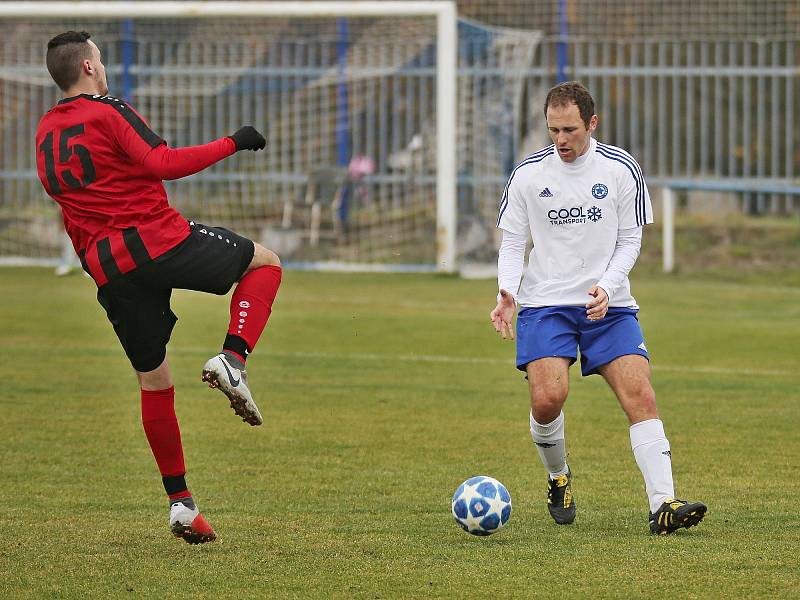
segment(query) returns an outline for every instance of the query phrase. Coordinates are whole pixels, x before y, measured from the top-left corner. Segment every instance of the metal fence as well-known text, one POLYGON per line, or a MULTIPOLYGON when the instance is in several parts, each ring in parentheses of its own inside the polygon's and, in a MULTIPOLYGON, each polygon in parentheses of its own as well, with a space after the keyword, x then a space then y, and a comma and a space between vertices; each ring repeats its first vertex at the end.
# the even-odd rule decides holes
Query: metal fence
POLYGON ((457 0, 460 15, 494 25, 543 31, 547 35, 558 35, 565 25, 570 35, 589 36, 596 40, 637 39, 664 37, 674 40, 712 40, 719 41, 758 37, 797 36, 800 32, 800 5, 794 0, 648 0, 457 0))
MULTIPOLYGON (((769 179, 771 184, 785 182, 788 187, 800 177, 800 132, 797 125, 800 103, 800 38, 714 41, 676 41, 667 39, 603 41, 576 39, 570 40, 568 78, 583 81, 594 94, 600 118, 597 138, 628 149, 640 161, 650 184, 659 184, 671 179, 741 180, 744 187, 754 187, 754 180, 769 179)), ((553 66, 559 40, 551 37, 543 42, 528 81, 528 97, 538 101, 554 77, 553 66)), ((797 213, 799 206, 795 197, 780 194, 744 193, 739 197, 742 209, 749 213, 797 213)), ((534 101, 528 131, 536 132, 535 120, 541 116, 541 106, 534 101)))
MULTIPOLYGON (((250 157, 239 157, 189 181, 170 185, 179 208, 239 228, 254 236, 284 229, 287 203, 309 199, 308 186, 314 166, 347 168, 340 154, 364 156, 373 165, 347 193, 352 194, 349 231, 329 230, 330 243, 309 249, 305 233, 295 249, 297 260, 329 258, 350 262, 431 262, 434 256, 435 204, 434 128, 435 98, 434 28, 430 20, 352 20, 343 44, 341 23, 162 23, 133 28, 136 50, 132 94, 135 105, 174 146, 199 143, 235 129, 244 118, 269 123, 270 148, 257 165, 250 157), (232 29, 238 32, 234 40, 223 39, 232 29), (219 198, 238 198, 236 205, 219 198)), ((795 197, 775 191, 775 184, 796 185, 800 172, 800 66, 800 35, 682 42, 664 37, 611 40, 576 36, 569 38, 566 77, 583 81, 595 95, 600 119, 597 139, 626 148, 640 161, 651 188, 675 179, 704 183, 725 180, 754 191, 718 192, 748 214, 798 215, 800 204, 795 197), (769 191, 758 192, 759 182, 769 182, 769 191)), ((559 37, 462 21, 459 27, 458 119, 458 177, 459 251, 463 258, 491 261, 497 202, 513 163, 548 142, 542 103, 558 72, 559 37)), ((33 133, 39 117, 58 97, 41 63, 52 23, 1 23, 0 66, 0 255, 54 257, 61 251, 55 206, 44 198, 34 171, 33 133), (37 246, 26 246, 34 231, 37 246)), ((123 52, 130 34, 117 21, 94 30, 105 54, 113 91, 124 86, 123 52)))

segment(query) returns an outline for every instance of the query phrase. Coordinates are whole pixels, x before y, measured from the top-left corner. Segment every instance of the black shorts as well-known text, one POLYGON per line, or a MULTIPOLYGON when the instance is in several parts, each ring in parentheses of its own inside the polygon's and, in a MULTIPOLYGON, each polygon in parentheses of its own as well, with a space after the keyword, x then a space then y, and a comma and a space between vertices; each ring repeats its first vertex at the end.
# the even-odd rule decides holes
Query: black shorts
POLYGON ((245 272, 254 255, 254 243, 226 229, 190 223, 191 231, 189 236, 177 246, 155 259, 115 279, 98 289, 97 298, 104 309, 134 369, 140 372, 152 371, 160 365, 166 356, 166 346, 177 318, 170 308, 171 289, 187 289, 222 295, 226 294, 245 272))

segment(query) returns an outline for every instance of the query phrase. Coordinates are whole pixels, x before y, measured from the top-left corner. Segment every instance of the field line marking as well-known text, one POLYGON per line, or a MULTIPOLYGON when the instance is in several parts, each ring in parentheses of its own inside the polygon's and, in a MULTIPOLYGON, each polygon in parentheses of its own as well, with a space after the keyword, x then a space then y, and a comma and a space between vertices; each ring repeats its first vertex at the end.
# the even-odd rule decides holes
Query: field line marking
MULTIPOLYGON (((513 359, 502 359, 487 357, 462 357, 446 355, 392 354, 358 353, 295 352, 284 352, 268 350, 267 355, 279 357, 293 357, 307 359, 344 359, 349 360, 423 362, 436 363, 461 364, 513 365, 513 359)), ((655 371, 678 372, 701 374, 726 375, 743 375, 777 377, 787 377, 798 376, 796 372, 781 370, 759 369, 738 369, 708 366, 690 366, 655 364, 650 367, 655 371)))
MULTIPOLYGON (((361 360, 370 361, 388 361, 419 362, 454 364, 475 364, 513 366, 514 362, 513 357, 506 359, 487 357, 478 357, 443 355, 405 354, 385 354, 369 353, 285 351, 266 349, 258 353, 267 356, 281 358, 361 360)), ((734 375, 776 377, 800 377, 800 371, 769 369, 735 368, 704 366, 669 365, 656 363, 651 365, 651 370, 656 371, 730 376, 734 375)), ((170 346, 168 351, 189 355, 207 355, 207 351, 200 350, 196 347, 178 346, 170 346)), ((103 353, 118 350, 118 346, 110 346, 101 348, 103 353)))

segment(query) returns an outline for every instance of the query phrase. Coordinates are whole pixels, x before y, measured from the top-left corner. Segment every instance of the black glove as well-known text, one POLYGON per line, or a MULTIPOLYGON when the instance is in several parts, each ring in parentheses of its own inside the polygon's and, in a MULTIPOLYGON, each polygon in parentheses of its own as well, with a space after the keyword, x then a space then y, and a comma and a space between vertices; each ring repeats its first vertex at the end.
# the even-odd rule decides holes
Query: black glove
POLYGON ((237 151, 246 150, 250 150, 255 151, 264 149, 266 145, 266 140, 262 134, 257 131, 254 127, 248 125, 243 127, 242 127, 229 137, 234 141, 237 151))

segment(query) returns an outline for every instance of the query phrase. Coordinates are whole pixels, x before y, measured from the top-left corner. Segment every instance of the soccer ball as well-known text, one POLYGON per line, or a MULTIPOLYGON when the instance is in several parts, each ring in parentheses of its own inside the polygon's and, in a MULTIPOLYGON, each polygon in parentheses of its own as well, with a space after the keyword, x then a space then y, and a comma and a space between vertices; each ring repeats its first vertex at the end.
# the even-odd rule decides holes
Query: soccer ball
POLYGON ((485 476, 475 476, 465 481, 458 487, 453 496, 451 506, 451 510, 457 524, 470 534, 481 536, 487 536, 497 531, 504 526, 510 517, 512 509, 510 494, 502 483, 491 477, 485 476))

